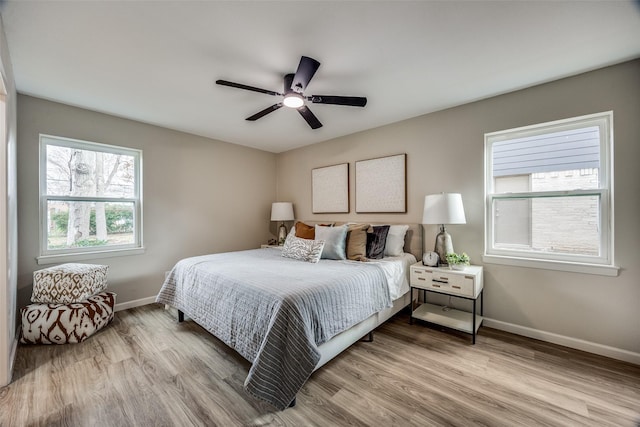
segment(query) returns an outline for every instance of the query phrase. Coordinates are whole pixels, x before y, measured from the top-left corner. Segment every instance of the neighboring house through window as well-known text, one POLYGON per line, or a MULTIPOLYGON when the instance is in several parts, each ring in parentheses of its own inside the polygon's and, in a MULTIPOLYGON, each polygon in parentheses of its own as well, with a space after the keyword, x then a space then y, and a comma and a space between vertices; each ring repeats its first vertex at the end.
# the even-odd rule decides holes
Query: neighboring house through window
POLYGON ((39 263, 68 261, 115 255, 123 255, 123 251, 142 253, 141 151, 127 148, 46 135, 40 135, 40 252, 39 263))
POLYGON ((517 265, 612 275, 617 274, 613 256, 613 149, 612 112, 607 112, 509 130, 485 134, 485 191, 486 201, 485 224, 485 261, 517 265))

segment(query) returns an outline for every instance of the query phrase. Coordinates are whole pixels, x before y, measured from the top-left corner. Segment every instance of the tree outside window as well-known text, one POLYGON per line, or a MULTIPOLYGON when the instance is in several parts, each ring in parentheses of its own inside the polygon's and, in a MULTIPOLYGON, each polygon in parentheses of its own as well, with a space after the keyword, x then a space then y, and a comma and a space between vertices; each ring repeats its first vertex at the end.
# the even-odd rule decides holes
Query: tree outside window
POLYGON ((140 151, 125 148, 49 136, 41 136, 41 177, 41 203, 43 228, 41 255, 50 255, 56 253, 72 253, 123 248, 140 247, 140 151))

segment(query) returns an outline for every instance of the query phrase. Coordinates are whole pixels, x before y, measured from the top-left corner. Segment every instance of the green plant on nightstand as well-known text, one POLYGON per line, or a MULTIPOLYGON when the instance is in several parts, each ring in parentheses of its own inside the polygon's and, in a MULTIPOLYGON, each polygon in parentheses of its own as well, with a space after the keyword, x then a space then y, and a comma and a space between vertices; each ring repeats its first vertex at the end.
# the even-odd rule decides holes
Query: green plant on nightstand
POLYGON ((448 264, 452 269, 457 270, 464 270, 466 266, 470 264, 470 260, 469 256, 465 253, 459 254, 451 252, 447 254, 445 258, 448 264))

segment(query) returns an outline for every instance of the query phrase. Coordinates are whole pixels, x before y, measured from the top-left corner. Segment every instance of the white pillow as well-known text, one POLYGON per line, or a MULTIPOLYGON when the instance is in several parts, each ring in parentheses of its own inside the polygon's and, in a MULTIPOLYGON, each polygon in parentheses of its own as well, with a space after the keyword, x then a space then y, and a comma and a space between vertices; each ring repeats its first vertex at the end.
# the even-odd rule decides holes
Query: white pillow
POLYGON ((319 240, 324 240, 325 243, 321 258, 326 259, 331 259, 342 260, 346 259, 346 241, 347 227, 346 225, 331 227, 316 225, 315 228, 315 238, 319 240))
POLYGON ((314 240, 298 238, 295 235, 289 234, 286 239, 282 251, 282 256, 285 257, 315 263, 319 262, 324 246, 325 242, 321 240, 314 240))
POLYGON ((405 235, 408 230, 409 226, 407 225, 391 225, 388 233, 384 252, 384 256, 398 256, 402 255, 404 251, 405 235))

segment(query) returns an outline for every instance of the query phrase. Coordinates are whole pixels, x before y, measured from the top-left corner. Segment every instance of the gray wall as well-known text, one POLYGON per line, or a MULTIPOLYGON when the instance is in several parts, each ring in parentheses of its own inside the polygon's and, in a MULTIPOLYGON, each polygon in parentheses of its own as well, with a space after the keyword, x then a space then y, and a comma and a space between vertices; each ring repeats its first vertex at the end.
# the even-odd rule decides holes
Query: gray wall
POLYGON ((226 251, 256 248, 270 238, 270 207, 275 198, 275 154, 200 137, 19 94, 18 103, 18 159, 19 271, 18 275, 19 305, 27 304, 30 296, 33 271, 47 266, 37 266, 38 244, 38 165, 39 137, 41 133, 139 149, 143 150, 143 229, 146 252, 142 255, 82 261, 109 265, 109 289, 118 294, 117 303, 123 303, 157 295, 165 274, 178 260, 189 256, 226 251))
MULTIPOLYGON (((336 219, 358 221, 421 222, 424 196, 431 193, 461 192, 468 224, 447 227, 453 236, 455 249, 469 253, 472 263, 480 264, 483 248, 483 179, 484 133, 609 110, 614 110, 615 154, 615 242, 616 264, 622 268, 619 277, 612 277, 485 264, 485 313, 487 317, 523 328, 531 328, 640 354, 640 261, 640 227, 637 217, 640 210, 640 119, 640 59, 618 65, 446 110, 326 142, 282 153, 277 158, 277 199, 294 201, 297 218, 316 220, 336 219), (366 215, 354 213, 354 161, 407 152, 408 210, 406 214, 366 215), (312 215, 311 210, 311 168, 350 162, 351 213, 340 215, 312 215)), ((425 239, 427 248, 435 241, 436 226, 426 226, 425 239)))

